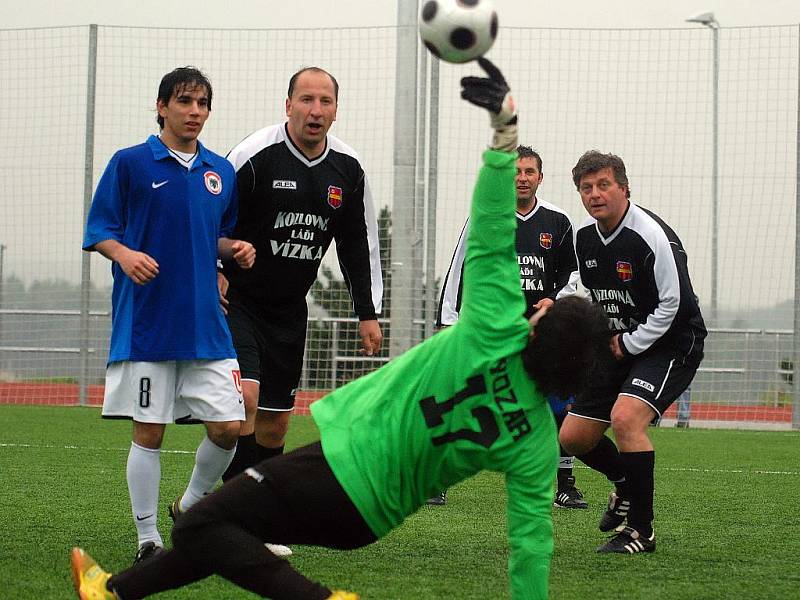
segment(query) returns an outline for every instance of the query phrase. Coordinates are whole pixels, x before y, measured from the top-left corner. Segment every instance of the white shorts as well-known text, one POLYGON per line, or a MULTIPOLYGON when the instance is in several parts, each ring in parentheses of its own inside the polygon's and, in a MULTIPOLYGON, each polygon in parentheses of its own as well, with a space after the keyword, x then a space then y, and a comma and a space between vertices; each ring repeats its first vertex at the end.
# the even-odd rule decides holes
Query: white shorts
POLYGON ((112 363, 107 369, 102 416, 112 418, 131 418, 135 421, 145 423, 172 423, 179 419, 189 417, 203 421, 218 422, 245 420, 245 415, 238 362, 234 359, 217 360, 189 360, 150 362, 139 362, 125 361, 112 363))

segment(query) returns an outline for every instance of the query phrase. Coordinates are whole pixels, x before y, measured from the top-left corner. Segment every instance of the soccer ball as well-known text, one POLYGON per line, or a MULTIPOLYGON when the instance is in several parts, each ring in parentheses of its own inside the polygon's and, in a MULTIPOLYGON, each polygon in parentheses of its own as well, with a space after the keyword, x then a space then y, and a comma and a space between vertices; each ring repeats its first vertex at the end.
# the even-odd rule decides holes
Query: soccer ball
POLYGON ((431 53, 445 61, 453 63, 464 63, 475 59, 486 53, 494 43, 498 30, 498 18, 492 2, 488 0, 428 0, 423 3, 419 20, 419 30, 422 41, 431 53))

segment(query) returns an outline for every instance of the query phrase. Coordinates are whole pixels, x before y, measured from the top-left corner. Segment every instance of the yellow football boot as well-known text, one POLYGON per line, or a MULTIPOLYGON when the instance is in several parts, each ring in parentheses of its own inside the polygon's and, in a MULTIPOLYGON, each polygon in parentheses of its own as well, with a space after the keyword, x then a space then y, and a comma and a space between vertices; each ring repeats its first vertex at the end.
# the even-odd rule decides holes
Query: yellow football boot
POLYGON ((340 590, 334 590, 331 596, 326 600, 359 600, 359 596, 357 594, 340 590))
POLYGON ((80 600, 118 600, 116 594, 106 589, 106 583, 112 574, 104 571, 83 549, 75 547, 71 552, 71 562, 73 582, 77 593, 80 600))

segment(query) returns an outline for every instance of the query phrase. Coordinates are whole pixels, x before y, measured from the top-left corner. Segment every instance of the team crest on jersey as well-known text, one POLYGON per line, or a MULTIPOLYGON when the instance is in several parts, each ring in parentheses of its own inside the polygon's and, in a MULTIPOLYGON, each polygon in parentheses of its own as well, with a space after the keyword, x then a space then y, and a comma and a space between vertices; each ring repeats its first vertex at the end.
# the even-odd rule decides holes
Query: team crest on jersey
POLYGON ((337 209, 342 206, 342 189, 336 186, 330 185, 328 188, 328 194, 327 199, 328 203, 332 208, 337 209))
POLYGON ((242 389, 241 374, 240 370, 231 370, 232 377, 235 387, 239 394, 242 394, 242 389))
POLYGON ((205 186, 210 193, 217 195, 221 193, 222 189, 222 181, 220 177, 216 172, 212 171, 206 171, 204 175, 205 186))
POLYGON ((545 249, 550 249, 552 246, 552 242, 553 238, 551 233, 545 233, 540 233, 539 240, 541 247, 545 249))
POLYGON ((616 266, 616 271, 620 280, 625 282, 632 280, 633 274, 632 270, 632 266, 630 262, 622 261, 617 261, 616 266))

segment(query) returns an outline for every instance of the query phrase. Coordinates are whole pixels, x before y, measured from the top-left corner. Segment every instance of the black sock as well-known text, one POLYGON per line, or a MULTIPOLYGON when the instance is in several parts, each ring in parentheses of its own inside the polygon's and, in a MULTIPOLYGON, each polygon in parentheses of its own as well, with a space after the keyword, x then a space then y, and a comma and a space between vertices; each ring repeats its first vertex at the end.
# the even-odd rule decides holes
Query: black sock
POLYGON ((636 452, 620 453, 621 460, 625 467, 628 492, 630 503, 630 510, 628 514, 628 525, 638 531, 642 536, 649 537, 652 533, 654 485, 654 475, 655 455, 653 450, 643 452, 636 452))
POLYGON ((258 463, 273 457, 283 454, 284 449, 284 445, 274 448, 266 447, 256 443, 256 463, 258 463))
POLYGON ((603 435, 597 445, 589 452, 583 455, 577 456, 584 463, 591 468, 604 474, 616 487, 618 495, 627 498, 626 470, 620 458, 620 454, 616 446, 608 437, 603 435))
POLYGON ((255 449, 256 444, 255 437, 255 433, 239 437, 235 454, 233 460, 222 476, 222 481, 226 482, 242 472, 247 468, 254 465, 258 462, 255 449))

